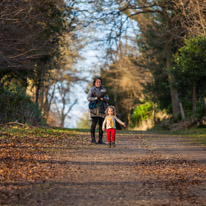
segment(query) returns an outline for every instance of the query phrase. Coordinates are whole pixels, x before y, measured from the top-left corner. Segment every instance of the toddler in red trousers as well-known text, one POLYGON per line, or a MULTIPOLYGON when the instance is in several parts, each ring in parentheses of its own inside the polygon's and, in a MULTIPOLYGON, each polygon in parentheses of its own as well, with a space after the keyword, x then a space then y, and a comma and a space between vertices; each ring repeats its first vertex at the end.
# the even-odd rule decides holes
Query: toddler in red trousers
POLYGON ((116 128, 115 121, 116 121, 125 127, 126 127, 126 124, 116 117, 116 110, 114 106, 108 106, 105 112, 106 114, 106 116, 103 123, 102 128, 103 132, 105 129, 105 127, 106 125, 107 139, 109 147, 115 147, 115 140, 116 128))

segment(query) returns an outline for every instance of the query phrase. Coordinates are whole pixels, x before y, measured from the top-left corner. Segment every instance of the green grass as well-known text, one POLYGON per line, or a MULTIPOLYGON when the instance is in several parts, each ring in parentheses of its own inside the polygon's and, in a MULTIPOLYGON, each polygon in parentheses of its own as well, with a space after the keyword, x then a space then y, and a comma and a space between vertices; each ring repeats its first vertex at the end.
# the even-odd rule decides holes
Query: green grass
POLYGON ((21 138, 29 136, 32 137, 39 138, 58 137, 64 135, 64 134, 68 136, 66 137, 70 137, 74 135, 74 131, 70 130, 71 129, 51 128, 33 127, 31 127, 27 125, 21 125, 15 124, 17 125, 10 125, 7 127, 0 127, 0 135, 2 139, 9 135, 10 136, 21 138))
MULTIPOLYGON (((66 138, 76 138, 76 136, 81 136, 82 133, 90 133, 90 129, 82 129, 76 128, 72 129, 64 128, 49 128, 35 127, 31 127, 27 125, 20 125, 16 124, 18 125, 11 125, 7 127, 0 127, 0 139, 7 139, 10 135, 14 139, 18 139, 30 137, 30 138, 38 140, 38 138, 45 139, 51 138, 54 139, 58 139, 58 142, 61 138, 63 144, 63 142, 66 134, 66 138)), ((198 128, 194 129, 188 129, 176 131, 167 131, 163 130, 153 131, 139 131, 123 129, 124 130, 117 130, 117 133, 122 134, 161 134, 176 135, 181 136, 186 138, 190 141, 203 145, 206 145, 206 128, 198 128)), ((98 129, 96 131, 98 134, 98 129)), ((88 139, 90 135, 88 134, 88 139)))
POLYGON ((179 135, 187 138, 192 141, 196 142, 202 145, 206 145, 206 128, 195 128, 193 129, 189 129, 181 130, 173 132, 168 132, 171 134, 179 135))

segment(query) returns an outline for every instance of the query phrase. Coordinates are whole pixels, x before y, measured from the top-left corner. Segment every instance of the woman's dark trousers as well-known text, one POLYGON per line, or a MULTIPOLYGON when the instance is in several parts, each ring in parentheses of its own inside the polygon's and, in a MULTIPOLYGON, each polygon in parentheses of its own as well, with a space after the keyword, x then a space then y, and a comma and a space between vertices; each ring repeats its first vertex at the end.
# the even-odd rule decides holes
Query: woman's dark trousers
POLYGON ((103 140, 103 135, 102 126, 104 119, 105 118, 97 117, 92 117, 91 133, 91 140, 92 138, 91 142, 94 143, 96 143, 95 134, 95 129, 98 122, 99 126, 99 138, 98 143, 100 144, 104 144, 102 138, 103 140))

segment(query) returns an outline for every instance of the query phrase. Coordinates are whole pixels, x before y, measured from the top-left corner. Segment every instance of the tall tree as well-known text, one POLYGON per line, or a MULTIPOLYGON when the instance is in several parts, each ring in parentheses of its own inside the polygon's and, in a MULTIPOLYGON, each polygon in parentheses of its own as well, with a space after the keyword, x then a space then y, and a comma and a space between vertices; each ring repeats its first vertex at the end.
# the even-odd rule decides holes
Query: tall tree
POLYGON ((119 44, 121 37, 128 28, 124 26, 128 19, 131 19, 137 22, 140 29, 136 35, 139 40, 138 44, 141 54, 144 55, 143 62, 138 63, 145 67, 150 68, 154 75, 154 79, 158 79, 155 73, 161 73, 154 71, 159 69, 165 75, 167 75, 167 80, 170 96, 174 118, 177 119, 179 112, 179 106, 178 93, 174 86, 175 84, 175 79, 171 71, 173 64, 173 59, 172 55, 183 42, 183 34, 184 32, 182 28, 179 24, 178 18, 181 14, 181 11, 175 6, 174 1, 156 0, 158 1, 141 0, 135 1, 117 0, 112 2, 104 1, 97 1, 94 3, 96 6, 95 14, 97 14, 97 19, 101 19, 109 25, 111 30, 110 34, 108 35, 108 39, 112 48, 120 48, 114 44, 114 39, 119 44))
MULTIPOLYGON (((176 83, 175 77, 172 72, 173 62, 173 55, 184 43, 184 39, 190 35, 199 32, 204 32, 205 28, 205 20, 204 16, 205 6, 204 1, 197 0, 193 1, 185 0, 174 0, 170 1, 164 0, 158 0, 154 1, 146 0, 131 1, 123 0, 118 0, 114 1, 91 1, 90 4, 94 4, 93 20, 96 19, 101 19, 105 23, 110 26, 111 31, 108 35, 108 39, 110 44, 110 53, 113 60, 114 55, 120 55, 112 51, 115 47, 114 39, 118 43, 121 36, 125 31, 126 27, 124 25, 127 20, 131 19, 137 22, 140 29, 136 36, 139 40, 138 45, 143 56, 143 61, 138 63, 150 69, 154 77, 154 85, 159 85, 156 89, 152 87, 152 90, 156 95, 159 102, 162 103, 163 96, 158 94, 162 93, 159 89, 165 93, 170 92, 170 99, 174 118, 177 119, 179 114, 179 101, 178 92, 175 87, 176 83), (198 27, 198 30, 194 29, 198 27)), ((116 48, 120 48, 117 45, 116 48)))
MULTIPOLYGON (((130 54, 126 53, 122 51, 121 56, 119 56, 118 60, 111 65, 110 65, 108 69, 101 69, 101 75, 103 79, 103 82, 108 89, 110 98, 110 103, 115 105, 118 113, 123 120, 130 124, 131 114, 136 104, 138 104, 145 99, 144 91, 144 84, 151 80, 151 75, 149 71, 145 70, 145 68, 139 67, 136 64, 137 57, 130 50, 130 54)), ((127 50, 131 47, 127 46, 127 50)))
MULTIPOLYGON (((180 16, 180 12, 175 6, 174 1, 138 1, 137 5, 128 4, 124 11, 128 17, 135 19, 137 21, 140 28, 139 45, 143 56, 145 61, 144 64, 148 66, 152 72, 154 76, 154 80, 163 83, 162 85, 168 85, 165 90, 169 89, 173 115, 174 119, 177 119, 179 114, 179 103, 178 92, 174 86, 175 84, 175 78, 172 72, 173 60, 173 54, 181 44, 182 38, 182 29, 178 24, 178 16, 180 16), (166 75, 168 77, 165 79, 166 75)), ((159 91, 156 89, 156 95, 158 96, 159 91)))
POLYGON ((67 7, 64 1, 46 0, 42 1, 38 0, 30 0, 8 1, 4 0, 0 2, 1 19, 0 17, 0 26, 1 30, 0 35, 1 38, 0 43, 0 80, 6 75, 10 78, 21 79, 25 87, 27 83, 27 78, 33 79, 36 89, 36 102, 38 102, 39 94, 39 90, 49 70, 58 66, 59 58, 61 58, 61 54, 60 50, 61 46, 61 38, 64 33, 72 30, 73 16, 71 9, 67 7))
POLYGON ((74 7, 77 1, 68 1, 66 4, 64 0, 57 1, 55 0, 28 0, 10 1, 2 0, 0 3, 0 26, 1 30, 0 35, 0 82, 4 85, 12 81, 16 82, 27 88, 33 98, 33 101, 39 104, 39 105, 47 118, 51 107, 52 101, 56 94, 49 91, 58 81, 67 81, 69 76, 72 78, 76 72, 73 67, 77 58, 79 58, 78 50, 83 46, 81 39, 77 37, 76 32, 78 23, 77 12, 74 7), (49 99, 49 94, 51 95, 49 99))
POLYGON ((197 96, 202 97, 200 98, 205 99, 206 95, 206 88, 205 84, 206 80, 206 68, 205 70, 206 62, 206 37, 204 36, 200 36, 198 37, 194 37, 188 40, 184 40, 186 45, 179 49, 178 53, 175 56, 175 61, 176 65, 175 70, 181 75, 179 75, 181 79, 180 79, 178 83, 179 87, 184 88, 184 92, 182 92, 183 99, 186 96, 192 96, 192 107, 194 114, 196 111, 196 104, 197 96))

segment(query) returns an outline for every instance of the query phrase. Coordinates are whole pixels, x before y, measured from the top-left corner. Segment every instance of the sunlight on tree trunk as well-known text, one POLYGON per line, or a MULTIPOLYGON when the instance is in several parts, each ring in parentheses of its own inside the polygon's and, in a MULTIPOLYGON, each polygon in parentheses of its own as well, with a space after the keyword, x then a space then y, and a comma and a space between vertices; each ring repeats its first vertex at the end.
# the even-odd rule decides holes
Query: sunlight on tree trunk
POLYGON ((182 120, 185 120, 185 115, 183 107, 181 101, 179 104, 180 108, 180 112, 181 114, 182 120))

